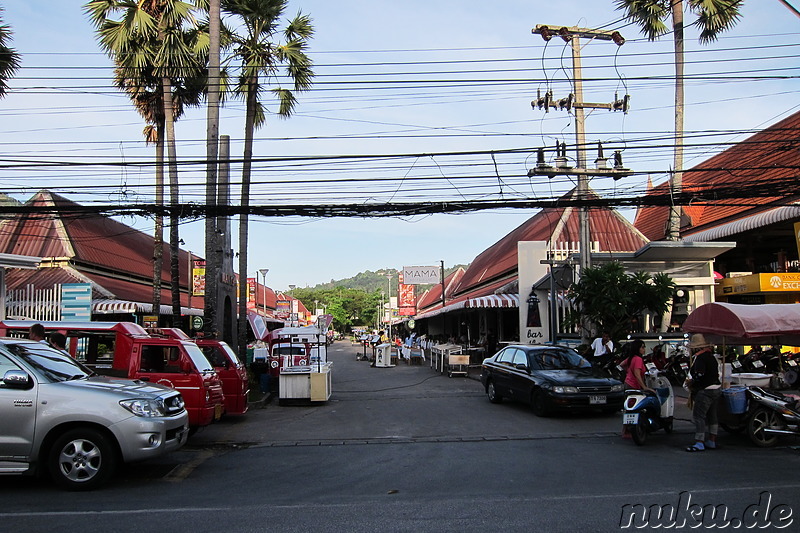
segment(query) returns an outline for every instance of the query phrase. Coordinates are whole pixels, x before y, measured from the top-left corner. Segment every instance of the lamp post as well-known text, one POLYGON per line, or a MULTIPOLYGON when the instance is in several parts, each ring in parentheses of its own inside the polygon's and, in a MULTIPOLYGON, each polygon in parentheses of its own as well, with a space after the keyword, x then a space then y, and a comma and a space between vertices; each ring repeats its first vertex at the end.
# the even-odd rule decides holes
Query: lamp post
POLYGON ((266 317, 266 276, 270 269, 259 269, 258 272, 260 272, 262 276, 263 280, 262 287, 262 291, 263 299, 262 297, 263 309, 263 313, 266 317))
POLYGON ((388 303, 387 309, 388 307, 388 333, 389 341, 392 342, 392 316, 391 293, 391 282, 392 274, 388 273, 388 268, 386 273, 388 291, 387 295, 388 303))

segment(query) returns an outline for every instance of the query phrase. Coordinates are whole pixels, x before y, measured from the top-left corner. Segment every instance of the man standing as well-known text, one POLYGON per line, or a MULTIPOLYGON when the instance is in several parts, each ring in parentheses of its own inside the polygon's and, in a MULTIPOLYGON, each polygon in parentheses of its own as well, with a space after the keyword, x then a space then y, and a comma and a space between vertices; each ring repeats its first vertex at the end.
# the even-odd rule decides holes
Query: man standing
POLYGON ((611 341, 609 332, 604 331, 601 337, 596 338, 593 342, 591 346, 592 352, 594 357, 598 357, 610 355, 613 352, 614 348, 613 342, 611 341))
POLYGON ((48 343, 45 339, 45 330, 42 324, 36 323, 30 326, 28 335, 29 339, 46 344, 48 343))
POLYGON ((689 452, 696 452, 711 449, 717 449, 718 418, 717 413, 717 404, 722 393, 719 372, 719 365, 712 351, 712 345, 708 343, 702 334, 693 334, 688 347, 695 352, 692 366, 690 370, 691 379, 690 384, 693 401, 692 415, 695 426, 695 443, 685 449, 689 452))

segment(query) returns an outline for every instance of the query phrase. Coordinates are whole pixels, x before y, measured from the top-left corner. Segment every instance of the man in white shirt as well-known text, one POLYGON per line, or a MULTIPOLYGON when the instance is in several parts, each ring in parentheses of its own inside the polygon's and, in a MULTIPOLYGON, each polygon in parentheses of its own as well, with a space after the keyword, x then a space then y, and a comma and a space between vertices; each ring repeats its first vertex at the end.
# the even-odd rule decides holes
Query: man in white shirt
POLYGON ((610 340, 610 336, 608 332, 603 332, 601 337, 595 339, 592 344, 591 347, 594 356, 599 357, 607 355, 613 352, 614 348, 613 342, 610 340))

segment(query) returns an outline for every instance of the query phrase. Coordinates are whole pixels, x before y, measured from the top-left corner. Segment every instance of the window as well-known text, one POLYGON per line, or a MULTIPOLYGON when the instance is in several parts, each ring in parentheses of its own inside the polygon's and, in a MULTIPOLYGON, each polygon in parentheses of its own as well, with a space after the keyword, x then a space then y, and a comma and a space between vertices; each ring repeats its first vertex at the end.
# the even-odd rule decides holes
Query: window
POLYGON ((182 371, 180 364, 180 354, 176 346, 144 345, 142 349, 140 364, 140 372, 146 372, 169 373, 178 373, 182 371))
POLYGON ((498 356, 496 360, 499 363, 511 365, 517 351, 517 349, 513 348, 505 348, 498 356))
POLYGON ((514 352, 512 363, 515 366, 521 364, 527 367, 529 366, 528 364, 527 355, 524 351, 517 349, 514 352))

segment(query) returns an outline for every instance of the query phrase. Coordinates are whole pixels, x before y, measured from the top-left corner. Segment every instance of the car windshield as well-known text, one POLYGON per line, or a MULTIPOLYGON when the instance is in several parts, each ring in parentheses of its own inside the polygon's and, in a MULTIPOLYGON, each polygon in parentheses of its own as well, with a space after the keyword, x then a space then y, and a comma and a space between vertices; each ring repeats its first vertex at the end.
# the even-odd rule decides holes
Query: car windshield
POLYGON ((74 359, 40 342, 23 342, 18 343, 5 343, 3 347, 21 360, 37 373, 46 379, 53 382, 81 379, 90 376, 93 372, 74 359))
POLYGON ((540 369, 547 370, 574 369, 579 368, 591 368, 591 364, 576 352, 570 349, 558 348, 560 349, 550 349, 538 350, 533 354, 536 364, 540 369))
POLYGON ((209 361, 200 349, 194 342, 186 341, 182 343, 190 358, 199 372, 212 372, 214 369, 209 361))
POLYGON ((224 342, 220 342, 220 346, 227 355, 230 360, 237 366, 241 366, 242 364, 236 354, 233 350, 228 344, 224 342))

